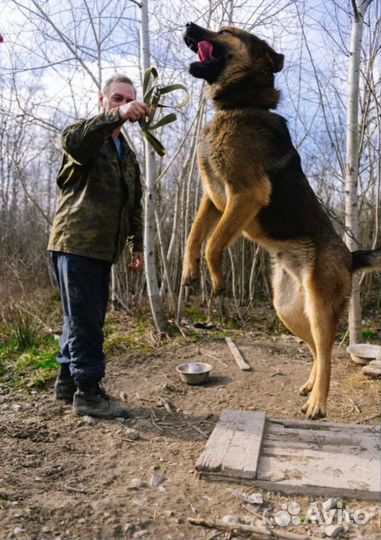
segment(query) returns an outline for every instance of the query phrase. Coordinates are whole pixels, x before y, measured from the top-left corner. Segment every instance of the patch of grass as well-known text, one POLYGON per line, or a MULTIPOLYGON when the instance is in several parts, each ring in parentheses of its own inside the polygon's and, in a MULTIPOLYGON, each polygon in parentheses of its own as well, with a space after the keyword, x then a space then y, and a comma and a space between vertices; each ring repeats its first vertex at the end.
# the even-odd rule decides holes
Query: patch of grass
POLYGON ((6 368, 5 359, 0 356, 0 380, 6 372, 6 368))
POLYGON ((142 324, 143 325, 140 325, 134 329, 134 333, 139 334, 143 334, 147 331, 147 327, 142 324))
POLYGON ((23 353, 17 360, 13 368, 14 373, 22 377, 27 386, 38 387, 42 386, 54 377, 57 371, 57 363, 56 359, 57 349, 55 344, 54 349, 49 344, 46 350, 43 346, 38 347, 34 347, 27 352, 23 353))
POLYGON ((233 317, 230 317, 226 322, 226 327, 229 329, 237 329, 241 326, 238 320, 233 317))
POLYGON ((219 331, 220 330, 216 331, 212 331, 211 333, 215 339, 220 340, 225 340, 226 337, 229 337, 229 332, 219 331))
POLYGON ((192 333, 191 333, 187 336, 192 343, 194 343, 198 342, 201 336, 201 333, 196 331, 192 331, 192 333))
POLYGON ((152 352, 154 348, 151 336, 151 329, 148 324, 140 321, 137 325, 132 328, 125 329, 117 320, 109 320, 105 326, 105 335, 104 350, 106 354, 122 353, 132 351, 138 351, 144 353, 152 352))
POLYGON ((142 349, 141 334, 129 333, 130 334, 114 331, 108 335, 104 343, 104 350, 106 354, 110 354, 126 352, 130 350, 137 350, 142 349))
POLYGON ((204 322, 208 319, 207 318, 199 307, 187 307, 184 309, 184 313, 188 316, 192 318, 193 322, 204 322))
POLYGON ((111 356, 114 354, 133 352, 144 354, 148 354, 152 352, 157 348, 158 344, 150 319, 138 318, 133 318, 121 316, 119 312, 110 312, 107 316, 104 328, 105 341, 104 342, 104 351, 108 357, 108 360, 112 360, 111 356))
POLYGON ((374 332, 370 329, 364 329, 362 332, 362 337, 364 341, 369 341, 375 337, 375 336, 374 332))
POLYGON ((16 335, 13 328, 8 331, 8 335, 3 333, 0 342, 0 379, 3 384, 14 387, 41 387, 55 376, 57 369, 56 355, 58 350, 57 343, 52 336, 41 336, 33 328, 24 334, 18 333, 16 335))
POLYGON ((9 345, 15 350, 20 351, 24 351, 28 349, 34 345, 37 336, 36 331, 33 324, 32 318, 28 315, 17 313, 13 319, 13 323, 10 329, 10 336, 9 334, 10 341, 9 345))

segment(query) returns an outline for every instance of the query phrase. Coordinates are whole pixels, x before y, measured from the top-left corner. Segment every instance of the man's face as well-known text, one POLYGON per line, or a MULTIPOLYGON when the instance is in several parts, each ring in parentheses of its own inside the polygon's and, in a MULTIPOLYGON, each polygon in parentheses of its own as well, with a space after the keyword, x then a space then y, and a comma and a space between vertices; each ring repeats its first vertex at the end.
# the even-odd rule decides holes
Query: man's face
POLYGON ((114 108, 125 104, 135 100, 136 96, 134 87, 129 84, 121 82, 115 82, 111 84, 111 86, 106 94, 101 94, 99 102, 103 112, 107 112, 114 108))

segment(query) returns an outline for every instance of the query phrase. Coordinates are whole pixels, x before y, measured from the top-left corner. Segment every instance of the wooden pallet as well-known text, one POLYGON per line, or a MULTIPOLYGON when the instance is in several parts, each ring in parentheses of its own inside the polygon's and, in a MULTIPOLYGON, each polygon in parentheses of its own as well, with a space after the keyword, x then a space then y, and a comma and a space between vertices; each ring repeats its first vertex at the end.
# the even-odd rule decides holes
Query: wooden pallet
POLYGON ((365 500, 379 500, 381 495, 380 448, 380 428, 376 426, 341 424, 307 421, 267 420, 263 412, 224 410, 195 466, 201 477, 219 480, 227 480, 254 484, 258 487, 287 493, 322 496, 342 496, 365 500))

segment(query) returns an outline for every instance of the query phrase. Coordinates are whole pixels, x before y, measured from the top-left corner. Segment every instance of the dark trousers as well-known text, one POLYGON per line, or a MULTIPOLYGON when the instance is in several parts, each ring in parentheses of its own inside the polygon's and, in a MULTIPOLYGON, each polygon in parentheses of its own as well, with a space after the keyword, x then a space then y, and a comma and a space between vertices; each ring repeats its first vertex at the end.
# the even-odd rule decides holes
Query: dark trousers
POLYGON ((60 352, 57 357, 59 363, 70 363, 70 372, 76 382, 99 382, 105 375, 105 357, 103 351, 103 327, 108 303, 111 263, 104 261, 76 255, 58 252, 52 252, 52 260, 59 287, 64 314, 64 321, 60 344, 60 352))

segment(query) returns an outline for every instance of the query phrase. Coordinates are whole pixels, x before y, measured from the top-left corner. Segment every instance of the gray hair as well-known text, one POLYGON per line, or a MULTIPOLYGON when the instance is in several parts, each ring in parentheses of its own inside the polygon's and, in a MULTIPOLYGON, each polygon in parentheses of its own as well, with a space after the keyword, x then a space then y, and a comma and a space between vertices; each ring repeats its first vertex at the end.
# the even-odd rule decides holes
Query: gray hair
POLYGON ((136 95, 136 90, 132 81, 128 76, 115 74, 107 80, 104 84, 102 88, 102 92, 100 92, 104 95, 109 93, 112 84, 118 82, 128 84, 134 88, 136 95))

